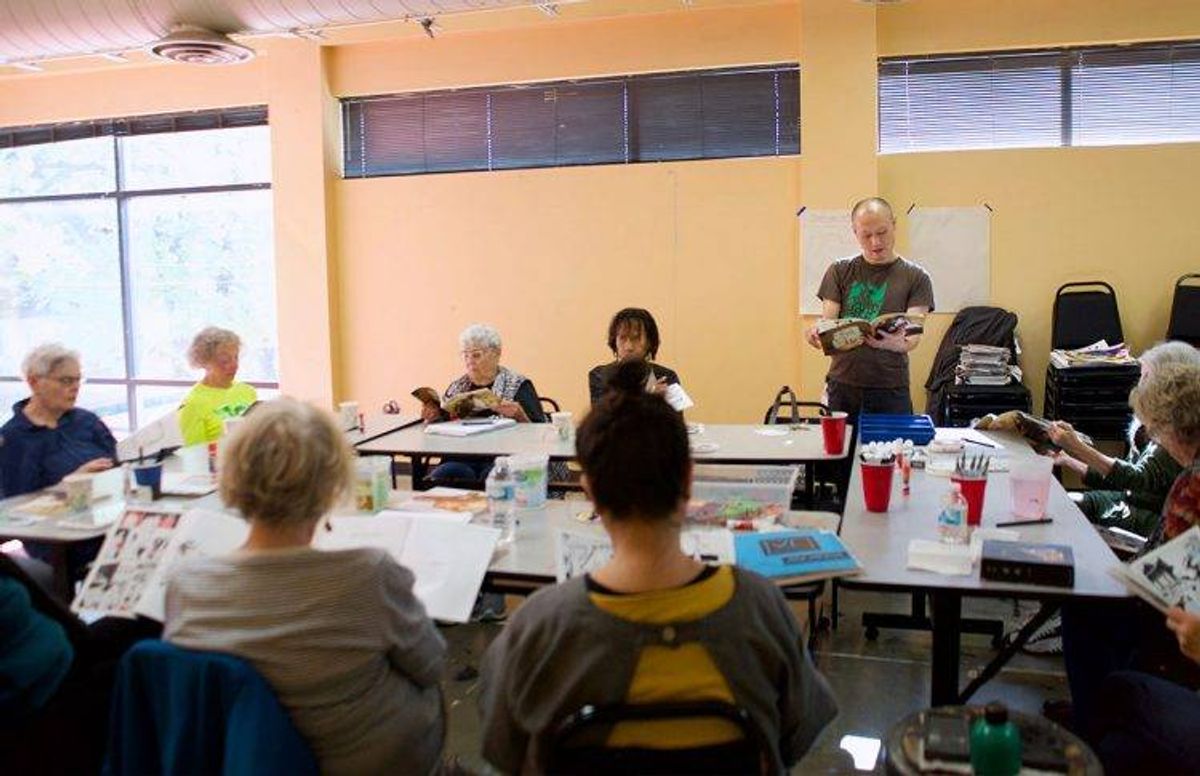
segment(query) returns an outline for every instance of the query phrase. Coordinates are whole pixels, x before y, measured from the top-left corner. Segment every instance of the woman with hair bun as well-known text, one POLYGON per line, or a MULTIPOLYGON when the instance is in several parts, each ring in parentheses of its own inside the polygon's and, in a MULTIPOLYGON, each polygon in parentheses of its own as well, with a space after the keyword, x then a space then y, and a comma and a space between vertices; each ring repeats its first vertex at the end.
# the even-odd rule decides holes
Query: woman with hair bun
MULTIPOLYGON (((505 773, 544 772, 554 724, 585 705, 640 704, 667 702, 722 701, 743 708, 771 744, 769 770, 779 772, 795 763, 837 711, 831 691, 811 663, 794 617, 784 597, 771 582, 751 572, 729 566, 707 566, 681 552, 680 537, 693 474, 687 432, 681 416, 659 396, 645 391, 646 363, 639 359, 618 364, 605 392, 577 430, 577 453, 583 472, 582 483, 613 545, 612 560, 592 573, 537 592, 515 614, 487 652, 482 669, 483 757, 505 773)), ((618 723, 604 745, 643 749, 703 749, 713 765, 741 742, 741 730, 722 719, 696 719, 645 724, 618 723)))

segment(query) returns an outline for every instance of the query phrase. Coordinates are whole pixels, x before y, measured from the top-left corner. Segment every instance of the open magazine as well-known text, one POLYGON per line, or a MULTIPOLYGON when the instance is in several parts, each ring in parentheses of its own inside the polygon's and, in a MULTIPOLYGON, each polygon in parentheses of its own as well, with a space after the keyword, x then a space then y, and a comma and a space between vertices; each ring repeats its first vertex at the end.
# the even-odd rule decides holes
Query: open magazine
MULTIPOLYGON (((247 522, 232 514, 215 510, 190 509, 149 506, 128 508, 112 526, 71 610, 125 618, 143 616, 163 622, 167 582, 177 565, 192 555, 219 556, 229 554, 245 543, 249 530, 247 522)), ((375 515, 351 514, 331 518, 332 531, 318 531, 313 546, 327 550, 376 546, 387 551, 397 562, 409 568, 416 578, 414 592, 432 618, 460 622, 467 622, 499 537, 498 529, 467 524, 468 515, 448 520, 445 512, 408 513, 383 511, 375 515)))
POLYGON ((833 355, 854 349, 863 345, 869 337, 877 337, 882 333, 890 334, 902 331, 907 337, 923 333, 925 314, 911 313, 889 313, 875 318, 870 321, 858 318, 829 319, 818 321, 816 325, 818 335, 825 355, 833 355))
POLYGON ((1133 592, 1162 612, 1174 606, 1195 613, 1200 613, 1200 527, 1194 526, 1174 539, 1116 569, 1115 573, 1122 578, 1133 592))
POLYGON ((458 394, 443 401, 437 391, 429 387, 422 387, 414 390, 411 395, 419 400, 423 406, 430 407, 440 412, 444 418, 456 419, 471 417, 480 414, 492 414, 502 401, 500 397, 488 388, 484 388, 458 394))

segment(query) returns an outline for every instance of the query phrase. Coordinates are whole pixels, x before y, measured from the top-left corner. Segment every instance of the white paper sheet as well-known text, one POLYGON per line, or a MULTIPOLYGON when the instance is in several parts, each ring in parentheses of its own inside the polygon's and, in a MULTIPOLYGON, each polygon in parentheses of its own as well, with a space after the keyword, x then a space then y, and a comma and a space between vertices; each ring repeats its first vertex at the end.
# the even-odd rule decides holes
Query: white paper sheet
POLYGON ((663 398, 676 411, 681 412, 694 406, 694 402, 679 383, 668 385, 663 398))
POLYGON ((608 562, 612 556, 612 546, 607 534, 601 533, 568 531, 560 529, 555 533, 555 561, 557 581, 562 582, 568 579, 597 570, 608 562))
POLYGON ((481 434, 516 425, 516 421, 511 418, 497 417, 492 419, 487 423, 465 423, 461 421, 453 421, 429 424, 425 429, 425 433, 429 434, 456 437, 466 437, 481 434))
POLYGON ((856 255, 861 251, 853 234, 848 210, 805 209, 799 218, 801 256, 800 261, 800 276, 801 280, 799 306, 801 314, 821 314, 822 306, 816 295, 827 267, 840 258, 856 255))
POLYGON ((915 207, 908 216, 908 251, 903 254, 923 267, 931 276, 937 312, 955 312, 964 307, 990 303, 990 231, 991 211, 982 206, 963 207, 915 207))
POLYGON ((332 530, 319 532, 314 544, 323 549, 340 549, 370 546, 386 549, 397 562, 411 570, 416 578, 414 593, 424 606, 430 617, 453 622, 467 622, 500 535, 499 529, 462 523, 444 514, 405 513, 386 511, 376 515, 336 517, 331 520, 332 530))

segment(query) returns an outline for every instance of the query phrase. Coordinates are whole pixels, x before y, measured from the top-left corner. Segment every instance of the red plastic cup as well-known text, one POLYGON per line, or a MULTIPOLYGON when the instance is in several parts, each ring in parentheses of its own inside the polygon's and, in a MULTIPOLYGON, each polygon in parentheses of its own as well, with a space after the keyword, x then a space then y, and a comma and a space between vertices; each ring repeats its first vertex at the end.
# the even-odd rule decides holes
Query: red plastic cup
POLYGON ((861 467, 865 505, 868 511, 878 513, 887 512, 891 495, 894 467, 893 463, 882 464, 878 463, 862 462, 861 467))
POLYGON ((967 503, 967 523, 971 526, 978 526, 981 522, 987 480, 986 476, 977 478, 963 478, 956 476, 952 476, 952 482, 959 484, 961 492, 967 503))
POLYGON ((844 450, 848 416, 846 412, 837 411, 825 416, 821 416, 820 420, 823 436, 825 453, 831 455, 840 455, 844 450))

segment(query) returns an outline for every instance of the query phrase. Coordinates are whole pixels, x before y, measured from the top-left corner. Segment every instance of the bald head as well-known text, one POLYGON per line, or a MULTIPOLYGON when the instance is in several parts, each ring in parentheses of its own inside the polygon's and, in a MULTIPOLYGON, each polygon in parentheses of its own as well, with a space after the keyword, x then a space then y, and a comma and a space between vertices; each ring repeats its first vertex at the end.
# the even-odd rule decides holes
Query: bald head
POLYGON ((851 211, 851 216, 852 224, 863 212, 870 212, 885 216, 894 222, 895 220, 894 212, 889 202, 880 197, 871 197, 860 200, 856 202, 851 211))
POLYGON ((861 200, 854 205, 851 212, 852 228, 865 260, 872 264, 889 264, 897 258, 894 252, 895 234, 895 217, 890 204, 882 198, 873 197, 861 200))

